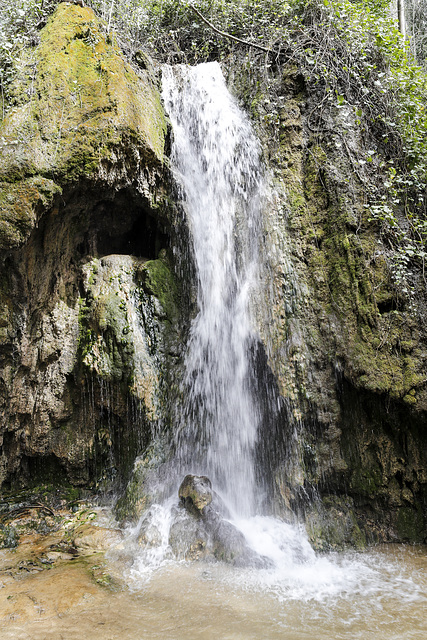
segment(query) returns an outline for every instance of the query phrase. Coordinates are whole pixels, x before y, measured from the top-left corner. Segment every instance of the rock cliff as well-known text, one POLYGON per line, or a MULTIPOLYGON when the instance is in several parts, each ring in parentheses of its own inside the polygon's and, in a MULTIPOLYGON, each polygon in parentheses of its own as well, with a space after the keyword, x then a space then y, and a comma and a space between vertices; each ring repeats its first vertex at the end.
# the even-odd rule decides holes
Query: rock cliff
MULTIPOLYGON (((0 483, 4 488, 59 479, 84 486, 127 476, 136 454, 149 451, 152 436, 168 429, 169 405, 175 394, 172 372, 177 365, 190 309, 181 301, 182 288, 189 290, 188 273, 177 270, 172 246, 185 243, 186 228, 179 229, 167 163, 167 129, 154 64, 141 53, 135 64, 127 63, 115 40, 89 8, 62 3, 40 33, 40 43, 29 49, 17 66, 15 83, 0 128, 0 483)), ((426 297, 423 270, 409 267, 404 280, 396 278, 396 260, 365 205, 373 174, 367 152, 382 156, 381 132, 361 129, 354 112, 339 104, 318 112, 319 99, 300 68, 283 62, 267 76, 240 53, 223 65, 231 88, 250 113, 262 141, 272 189, 264 217, 265 298, 257 303, 270 314, 259 313, 259 342, 253 351, 257 390, 265 395, 263 429, 259 436, 259 462, 264 468, 272 497, 270 510, 283 515, 303 510, 313 539, 328 548, 371 539, 422 541, 426 538, 427 482, 427 356, 426 297)), ((374 179, 387 179, 378 162, 374 179)))
POLYGON ((266 80, 262 70, 254 81, 253 65, 240 62, 229 70, 230 85, 251 113, 262 140, 273 192, 265 218, 265 255, 270 268, 267 277, 274 287, 267 286, 269 315, 260 320, 260 333, 263 345, 258 356, 262 384, 270 389, 269 426, 264 432, 263 448, 272 451, 282 448, 281 454, 270 457, 272 492, 284 511, 303 506, 313 538, 327 540, 326 546, 372 539, 423 541, 426 536, 427 390, 425 373, 427 328, 425 320, 426 290, 422 268, 414 264, 406 270, 405 278, 400 278, 398 256, 381 233, 366 204, 376 180, 387 182, 387 169, 381 170, 381 159, 387 158, 381 131, 362 127, 353 109, 335 104, 319 109, 319 97, 313 90, 302 69, 284 64, 266 80), (366 160, 371 152, 378 154, 374 168, 366 160))
POLYGON ((164 355, 172 338, 176 296, 168 256, 168 235, 170 226, 165 207, 167 175, 164 153, 166 126, 155 72, 147 59, 142 68, 126 63, 118 46, 89 8, 62 3, 40 33, 40 44, 28 50, 19 62, 8 108, 1 124, 0 169, 1 320, 0 325, 0 484, 7 486, 62 479, 81 485, 128 468, 158 419, 157 402, 161 393, 160 372, 164 355))

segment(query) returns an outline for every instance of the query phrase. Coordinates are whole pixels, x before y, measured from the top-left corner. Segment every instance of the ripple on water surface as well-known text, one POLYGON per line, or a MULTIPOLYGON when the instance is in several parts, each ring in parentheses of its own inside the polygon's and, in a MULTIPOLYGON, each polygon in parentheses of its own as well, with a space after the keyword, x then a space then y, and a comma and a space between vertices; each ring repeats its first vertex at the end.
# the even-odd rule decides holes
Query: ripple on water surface
MULTIPOLYGON (((413 547, 401 545, 383 545, 366 552, 353 552, 316 555, 308 543, 304 530, 271 518, 257 517, 233 521, 245 534, 249 543, 254 549, 274 561, 274 567, 269 569, 242 569, 218 563, 186 563, 173 560, 166 542, 163 546, 163 555, 148 555, 146 550, 138 551, 128 576, 130 588, 170 604, 186 621, 186 634, 169 636, 175 638, 197 638, 205 615, 210 623, 205 638, 276 638, 330 640, 384 640, 424 640, 427 636, 427 562, 426 547, 413 547), (235 630, 234 619, 239 621, 239 630, 235 630)), ((166 515, 159 510, 156 516, 163 519, 166 515)))

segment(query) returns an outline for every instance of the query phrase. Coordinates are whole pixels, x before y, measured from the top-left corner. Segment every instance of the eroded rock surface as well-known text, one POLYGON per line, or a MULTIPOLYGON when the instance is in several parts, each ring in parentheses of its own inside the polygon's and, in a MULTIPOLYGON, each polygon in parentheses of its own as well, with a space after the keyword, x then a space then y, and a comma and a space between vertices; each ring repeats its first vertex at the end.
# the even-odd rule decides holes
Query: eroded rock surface
POLYGON ((161 370, 172 347, 176 309, 176 289, 167 247, 169 223, 164 203, 167 194, 164 155, 166 124, 155 71, 147 57, 144 71, 130 66, 91 8, 62 3, 40 33, 40 45, 25 52, 16 69, 16 81, 0 127, 0 266, 0 485, 64 479, 80 485, 129 473, 135 456, 147 441, 158 416, 161 370))
MULTIPOLYGON (((366 533, 368 539, 425 541, 426 537, 427 470, 427 433, 424 427, 427 413, 427 387, 425 374, 427 359, 426 289, 422 270, 414 263, 398 277, 399 255, 392 250, 372 220, 365 200, 375 194, 376 180, 386 182, 386 153, 379 130, 374 126, 363 129, 350 107, 338 108, 332 103, 327 109, 318 111, 316 90, 297 66, 285 64, 264 83, 261 74, 236 62, 229 69, 230 83, 245 103, 259 133, 272 174, 273 193, 264 213, 265 257, 269 266, 268 283, 257 302, 261 339, 254 356, 256 375, 255 386, 264 400, 258 463, 270 472, 268 493, 274 496, 272 509, 282 514, 310 512, 309 518, 328 534, 332 548, 349 542, 357 546, 366 533), (333 523, 338 512, 356 527, 347 526, 339 536, 333 523), (369 149, 376 149, 376 160, 372 165, 366 161, 369 149), (326 498, 319 517, 316 497, 326 498)), ((401 222, 405 212, 395 211, 401 222)))

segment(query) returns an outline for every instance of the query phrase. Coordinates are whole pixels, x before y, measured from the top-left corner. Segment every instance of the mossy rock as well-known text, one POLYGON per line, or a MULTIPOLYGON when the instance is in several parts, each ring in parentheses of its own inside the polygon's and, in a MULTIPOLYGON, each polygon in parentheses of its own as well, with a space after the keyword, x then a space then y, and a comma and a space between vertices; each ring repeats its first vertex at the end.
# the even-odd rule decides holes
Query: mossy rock
POLYGON ((416 509, 409 507, 401 507, 397 512, 394 519, 394 522, 397 533, 400 540, 412 543, 422 543, 426 541, 427 537, 427 533, 426 524, 421 509, 416 509))
POLYGON ((154 493, 153 474, 157 475, 158 469, 165 460, 166 451, 162 442, 156 441, 144 454, 136 459, 130 479, 123 494, 117 501, 115 508, 115 515, 120 522, 136 522, 141 516, 156 500, 155 491, 154 493))
POLYGON ((0 183, 0 248, 9 249, 16 248, 25 243, 36 224, 41 213, 47 208, 51 206, 55 195, 61 192, 60 187, 53 181, 43 177, 38 176, 10 183, 6 182, 0 183))
POLYGON ((15 107, 8 112, 0 127, 0 137, 4 140, 0 150, 0 179, 9 182, 35 174, 54 176, 61 184, 83 178, 108 180, 108 174, 114 174, 115 179, 125 179, 126 170, 139 172, 143 165, 161 166, 163 162, 166 123, 159 92, 148 72, 144 71, 137 73, 124 59, 113 37, 106 34, 105 26, 89 7, 82 7, 67 3, 61 3, 40 34, 41 42, 34 53, 28 52, 37 71, 30 100, 20 105, 19 95, 22 90, 22 78, 18 78, 12 90, 16 94, 15 107))
POLYGON ((384 487, 384 480, 382 472, 378 465, 373 463, 369 469, 360 467, 353 470, 351 477, 350 486, 353 492, 359 495, 373 497, 384 487))
POLYGON ((14 526, 8 525, 0 525, 0 549, 9 548, 16 548, 19 544, 19 536, 14 526))
POLYGON ((164 256, 154 260, 150 260, 145 263, 139 274, 147 293, 155 296, 159 301, 167 319, 172 322, 177 317, 180 299, 178 284, 164 256))
POLYGON ((364 533, 360 528, 355 515, 353 502, 350 497, 343 498, 336 496, 327 496, 320 502, 314 503, 311 509, 306 515, 306 528, 311 543, 315 550, 322 551, 340 550, 350 547, 360 549, 366 547, 366 538, 364 533))

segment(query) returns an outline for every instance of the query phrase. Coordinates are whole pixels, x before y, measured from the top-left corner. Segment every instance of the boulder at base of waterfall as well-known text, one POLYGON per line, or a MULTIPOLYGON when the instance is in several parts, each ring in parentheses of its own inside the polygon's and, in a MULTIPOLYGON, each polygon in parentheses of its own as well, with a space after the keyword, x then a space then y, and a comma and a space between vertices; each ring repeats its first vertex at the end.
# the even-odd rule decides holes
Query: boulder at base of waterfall
POLYGON ((174 553, 177 557, 189 560, 220 560, 241 567, 247 567, 266 568, 272 565, 270 560, 258 554, 250 548, 242 532, 229 521, 230 514, 226 506, 218 495, 212 489, 211 481, 205 476, 186 475, 179 489, 179 496, 181 500, 181 509, 177 510, 173 516, 173 523, 170 530, 169 543, 174 553))
POLYGON ((189 561, 194 561, 212 558, 212 552, 209 535, 202 519, 195 517, 183 508, 177 508, 173 515, 173 522, 170 529, 169 536, 169 544, 175 557, 189 561))
POLYGON ((151 514, 151 510, 149 510, 146 517, 142 519, 139 526, 139 530, 137 540, 139 545, 143 547, 160 547, 162 543, 162 534, 158 525, 153 522, 150 516, 151 514))
POLYGON ((186 508, 189 512, 196 511, 195 515, 202 514, 205 507, 212 502, 212 485, 210 480, 205 476, 199 476, 188 474, 184 479, 179 488, 179 497, 186 508))
POLYGON ((212 540, 212 550, 215 558, 238 567, 268 568, 272 566, 271 560, 259 554, 250 548, 243 533, 236 528, 233 524, 219 517, 205 522, 212 540))

